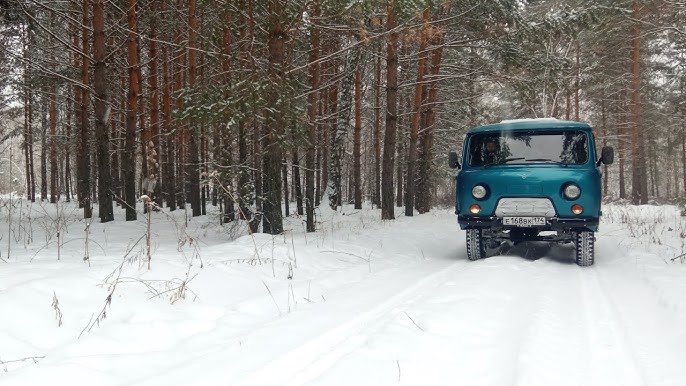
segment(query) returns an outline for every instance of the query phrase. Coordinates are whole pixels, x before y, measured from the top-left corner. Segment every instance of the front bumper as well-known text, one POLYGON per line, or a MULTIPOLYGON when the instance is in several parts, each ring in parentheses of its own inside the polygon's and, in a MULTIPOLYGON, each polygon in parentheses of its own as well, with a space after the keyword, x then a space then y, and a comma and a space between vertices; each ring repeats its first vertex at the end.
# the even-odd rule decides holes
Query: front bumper
POLYGON ((546 225, 544 226, 520 227, 503 225, 502 219, 495 216, 481 217, 465 215, 458 215, 458 223, 461 229, 480 228, 487 228, 493 230, 524 229, 535 229, 541 231, 562 231, 576 229, 587 229, 591 231, 597 231, 599 223, 599 218, 563 218, 555 217, 547 218, 546 225))

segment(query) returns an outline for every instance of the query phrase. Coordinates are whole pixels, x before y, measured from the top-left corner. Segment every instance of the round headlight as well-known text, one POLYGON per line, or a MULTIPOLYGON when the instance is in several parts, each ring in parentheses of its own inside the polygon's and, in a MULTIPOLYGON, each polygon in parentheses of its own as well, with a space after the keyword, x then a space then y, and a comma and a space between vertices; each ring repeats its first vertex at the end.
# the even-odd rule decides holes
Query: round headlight
POLYGON ((573 184, 568 184, 564 189, 564 194, 567 199, 573 200, 577 199, 580 195, 581 194, 581 190, 577 185, 573 184))
POLYGON ((477 185, 473 187, 472 192, 473 197, 477 199, 481 199, 485 197, 487 194, 487 189, 482 185, 477 185))

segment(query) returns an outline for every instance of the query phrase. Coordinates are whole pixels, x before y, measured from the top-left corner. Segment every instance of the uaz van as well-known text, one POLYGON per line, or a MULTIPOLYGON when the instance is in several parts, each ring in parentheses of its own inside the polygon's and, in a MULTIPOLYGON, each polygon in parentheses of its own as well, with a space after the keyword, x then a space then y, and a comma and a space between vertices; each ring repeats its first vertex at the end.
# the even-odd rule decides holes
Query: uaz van
POLYGON ((449 154, 450 167, 459 169, 456 179, 456 212, 460 228, 466 231, 467 256, 470 261, 486 257, 489 249, 497 248, 506 240, 516 243, 535 240, 575 244, 575 260, 580 267, 594 264, 594 234, 598 229, 601 212, 601 174, 599 166, 613 163, 614 154, 612 147, 604 147, 598 157, 591 127, 585 123, 546 118, 538 119, 510 120, 471 129, 466 136, 460 162, 456 151, 449 154))

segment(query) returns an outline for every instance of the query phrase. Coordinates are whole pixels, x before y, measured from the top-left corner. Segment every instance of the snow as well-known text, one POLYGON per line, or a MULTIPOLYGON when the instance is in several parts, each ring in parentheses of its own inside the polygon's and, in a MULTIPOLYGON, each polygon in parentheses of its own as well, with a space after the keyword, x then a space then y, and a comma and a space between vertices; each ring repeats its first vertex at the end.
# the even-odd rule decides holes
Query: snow
POLYGON ((596 245, 596 265, 583 268, 573 264, 571 245, 521 244, 474 263, 466 260, 464 237, 450 208, 411 217, 398 216, 395 221, 381 221, 379 209, 346 207, 337 213, 324 208, 317 214, 319 232, 306 234, 302 217, 286 218, 284 235, 247 234, 244 223, 218 225, 218 210, 210 206, 210 215, 192 218, 184 210, 151 212, 151 260, 148 268, 145 233, 147 215, 139 214, 139 221, 126 222, 119 207, 113 223, 85 222, 72 203, 36 204, 3 197, 0 220, 0 385, 13 385, 509 385, 686 385, 686 273, 685 254, 686 221, 675 207, 607 205, 596 245))
POLYGON ((557 118, 551 117, 542 117, 538 118, 528 118, 508 119, 500 121, 500 123, 509 123, 528 122, 543 122, 541 123, 550 122, 560 122, 557 118))

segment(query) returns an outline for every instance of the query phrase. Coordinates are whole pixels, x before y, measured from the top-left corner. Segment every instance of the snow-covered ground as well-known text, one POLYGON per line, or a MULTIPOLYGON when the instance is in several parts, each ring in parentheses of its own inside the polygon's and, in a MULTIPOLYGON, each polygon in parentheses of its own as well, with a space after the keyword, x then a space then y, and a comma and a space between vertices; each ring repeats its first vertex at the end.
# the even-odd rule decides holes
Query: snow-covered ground
POLYGON ((301 218, 288 217, 284 236, 246 235, 244 225, 219 225, 216 215, 187 219, 183 211, 151 213, 150 266, 148 270, 145 215, 127 223, 120 208, 113 223, 87 225, 73 204, 32 204, 3 197, 0 212, 0 385, 603 385, 686 385, 686 261, 686 221, 674 207, 605 206, 594 267, 580 268, 573 263, 571 245, 521 244, 487 259, 473 262, 466 261, 464 240, 451 209, 438 209, 429 213, 382 223, 378 209, 320 211, 318 232, 306 234, 301 218))

